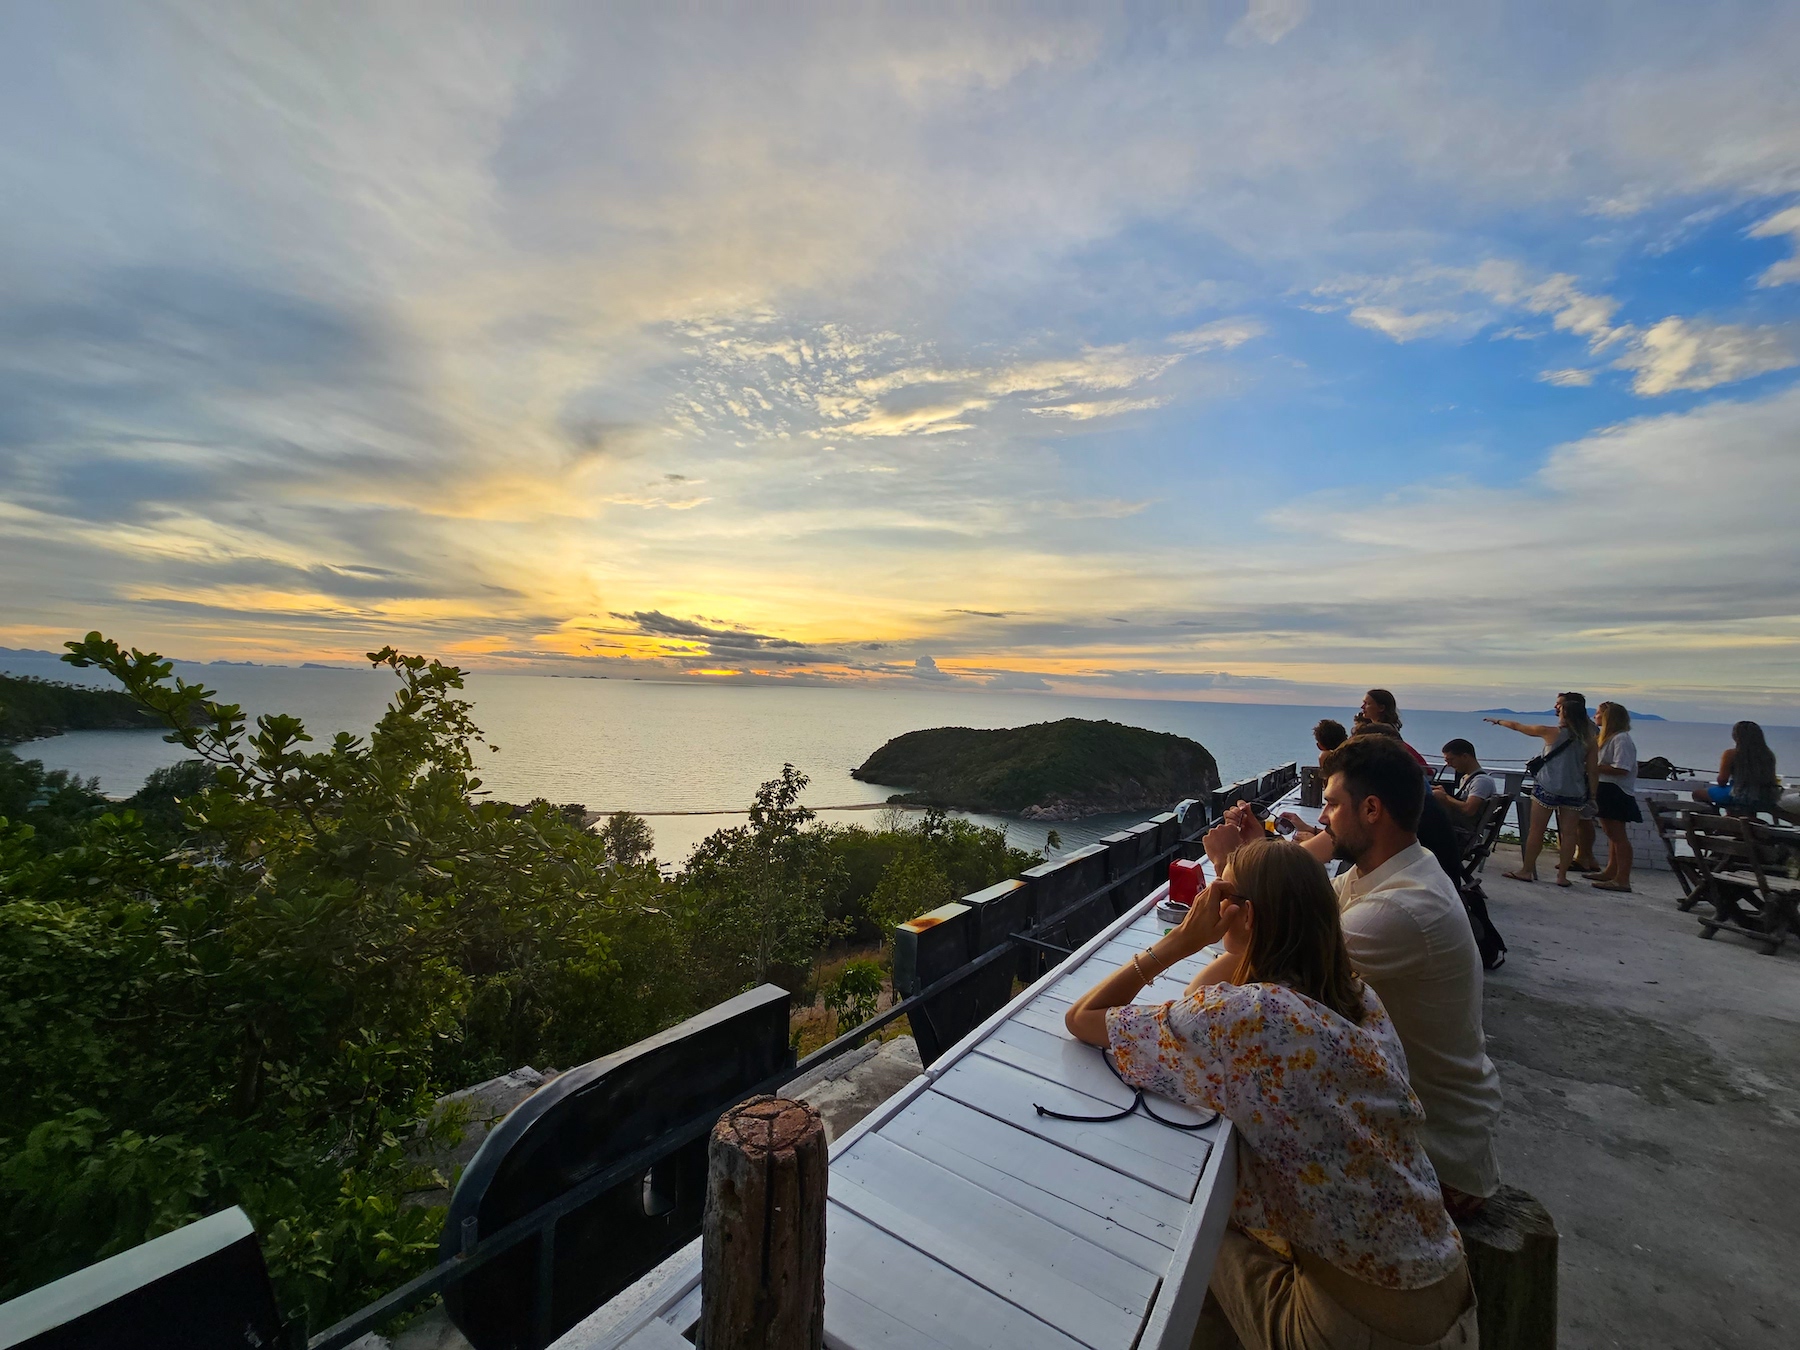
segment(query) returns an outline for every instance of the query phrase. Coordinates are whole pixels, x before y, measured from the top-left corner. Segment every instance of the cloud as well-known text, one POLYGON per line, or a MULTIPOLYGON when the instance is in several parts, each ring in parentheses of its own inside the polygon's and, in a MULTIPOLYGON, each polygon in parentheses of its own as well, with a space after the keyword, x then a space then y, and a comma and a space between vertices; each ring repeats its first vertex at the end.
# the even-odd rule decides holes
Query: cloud
POLYGON ((1620 368, 1634 371, 1633 388, 1639 395, 1654 396, 1685 390, 1699 391, 1796 366, 1800 361, 1788 336, 1774 328, 1710 323, 1670 317, 1634 337, 1632 348, 1615 363, 1620 368))
POLYGON ((1352 322, 1381 333, 1400 343, 1462 327, 1467 317, 1455 311, 1439 310, 1409 313, 1385 306, 1357 306, 1349 312, 1352 322))
POLYGON ((1260 320, 1242 317, 1218 320, 1170 336, 1163 351, 1127 342, 1088 347, 1062 356, 1001 355, 980 363, 946 361, 932 346, 886 333, 861 334, 847 325, 831 324, 809 330, 767 309, 736 315, 714 315, 679 327, 685 354, 693 359, 670 413, 674 428, 688 434, 714 433, 871 439, 938 437, 992 427, 1012 412, 1081 422, 1164 405, 1169 397, 1081 398, 1082 394, 1130 392, 1207 353, 1231 351, 1265 332, 1260 320))
MULTIPOLYGON (((1613 297, 1584 290, 1572 274, 1536 275, 1515 261, 1489 260, 1472 267, 1429 266, 1389 276, 1347 278, 1316 288, 1314 293, 1351 299, 1350 319, 1400 342, 1452 332, 1464 335, 1490 320, 1449 309, 1409 310, 1388 305, 1354 304, 1358 299, 1476 294, 1510 310, 1549 317, 1553 330, 1583 339, 1592 356, 1612 355, 1611 368, 1634 372, 1633 392, 1650 398, 1678 391, 1700 391, 1798 365, 1790 332, 1773 325, 1737 325, 1671 316, 1647 327, 1615 321, 1621 303, 1613 297)), ((1541 372, 1540 381, 1561 387, 1583 387, 1593 384, 1594 370, 1562 366, 1541 372)), ((1534 336, 1510 326, 1495 336, 1530 340, 1534 336)))
POLYGON ((984 398, 966 398, 945 403, 898 411, 876 409, 860 420, 835 429, 839 433, 850 436, 881 437, 916 435, 935 435, 970 430, 974 424, 964 420, 969 413, 991 407, 991 400, 984 398))
POLYGON ((931 656, 922 654, 916 658, 913 664, 912 673, 916 678, 933 681, 941 681, 954 680, 956 676, 948 672, 941 671, 931 656))
POLYGON ((1170 334, 1168 344, 1184 351, 1229 350, 1266 334, 1267 326, 1259 320, 1247 316, 1214 321, 1186 331, 1170 334))
POLYGON ((1332 559, 1333 588, 1385 611, 1384 638, 1404 643, 1403 632, 1499 660, 1505 652, 1540 662, 1547 653, 1577 670, 1620 672, 1624 665, 1688 655, 1720 685, 1772 680, 1800 643, 1800 615, 1789 579, 1800 571, 1800 536, 1792 528, 1792 502, 1800 499, 1800 459, 1792 454, 1792 430, 1800 416, 1800 386, 1755 399, 1718 401, 1692 411, 1635 418, 1558 447, 1531 478, 1510 487, 1440 481, 1380 500, 1298 503, 1277 512, 1271 521, 1332 559), (1507 565, 1496 569, 1491 551, 1466 547, 1470 530, 1505 532, 1507 565), (1601 503, 1612 528, 1593 529, 1594 513, 1601 503), (1515 605, 1520 593, 1535 597, 1526 611, 1515 605), (1435 597, 1458 595, 1454 610, 1435 597))
POLYGON ((1288 35, 1304 20, 1310 7, 1309 0, 1249 0, 1246 13, 1229 32, 1228 39, 1233 45, 1242 46, 1254 42, 1273 45, 1288 35))
POLYGON ((1787 258, 1772 264, 1758 276, 1757 285, 1764 287, 1800 282, 1800 205, 1791 206, 1764 219, 1750 229, 1749 235, 1754 238, 1771 238, 1783 235, 1789 236, 1795 252, 1787 258))
POLYGON ((995 395, 1022 393, 1058 393, 1070 389, 1105 391, 1125 389, 1156 378, 1182 359, 1181 355, 1133 352, 1122 344, 1087 350, 1078 356, 1028 362, 996 371, 983 378, 983 388, 995 395))
POLYGON ((1135 411, 1147 410, 1162 406, 1164 400, 1156 398, 1120 399, 1078 402, 1065 404, 1033 407, 1027 410, 1037 415, 1067 418, 1071 420, 1083 421, 1135 411))

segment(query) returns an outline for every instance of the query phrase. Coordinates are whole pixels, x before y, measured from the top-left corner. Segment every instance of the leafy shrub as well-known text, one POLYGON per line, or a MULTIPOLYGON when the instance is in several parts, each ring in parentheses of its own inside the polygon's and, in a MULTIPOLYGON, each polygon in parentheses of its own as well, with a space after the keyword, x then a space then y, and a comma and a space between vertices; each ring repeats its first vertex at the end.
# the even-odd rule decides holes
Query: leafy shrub
POLYGON ((825 984, 821 992, 824 1005, 836 1015, 840 1033, 861 1024, 874 1016, 884 985, 884 973, 880 963, 870 960, 853 960, 846 963, 836 978, 825 984))

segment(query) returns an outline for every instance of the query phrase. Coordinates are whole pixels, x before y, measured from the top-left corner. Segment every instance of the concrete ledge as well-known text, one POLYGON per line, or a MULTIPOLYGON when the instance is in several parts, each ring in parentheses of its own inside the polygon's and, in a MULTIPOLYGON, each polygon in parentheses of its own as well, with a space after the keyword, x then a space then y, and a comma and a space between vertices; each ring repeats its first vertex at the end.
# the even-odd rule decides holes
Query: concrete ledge
POLYGON ((807 1102, 817 1108, 824 1120, 828 1142, 835 1140, 924 1071, 914 1038, 902 1036, 879 1044, 866 1045, 829 1063, 784 1090, 784 1095, 807 1102))

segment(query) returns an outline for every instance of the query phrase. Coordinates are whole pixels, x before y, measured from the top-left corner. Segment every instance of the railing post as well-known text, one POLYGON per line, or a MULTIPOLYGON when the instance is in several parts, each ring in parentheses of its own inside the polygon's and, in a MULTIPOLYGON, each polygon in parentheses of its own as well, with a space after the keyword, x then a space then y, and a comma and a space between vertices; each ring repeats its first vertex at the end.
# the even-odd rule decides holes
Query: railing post
POLYGON ((702 1350, 822 1350, 828 1153, 821 1116, 810 1104, 763 1095, 725 1112, 712 1132, 702 1244, 702 1308, 697 1344, 702 1350))

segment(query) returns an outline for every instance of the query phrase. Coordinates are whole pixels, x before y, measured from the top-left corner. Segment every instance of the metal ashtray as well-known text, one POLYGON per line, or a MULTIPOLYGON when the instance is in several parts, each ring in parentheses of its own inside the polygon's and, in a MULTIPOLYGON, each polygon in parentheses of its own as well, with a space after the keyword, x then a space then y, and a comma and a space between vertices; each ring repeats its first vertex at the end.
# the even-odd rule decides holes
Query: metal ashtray
POLYGON ((1156 916, 1159 920, 1173 924, 1180 924, 1189 914, 1190 906, 1181 902, 1165 900, 1158 903, 1155 910, 1156 916))

